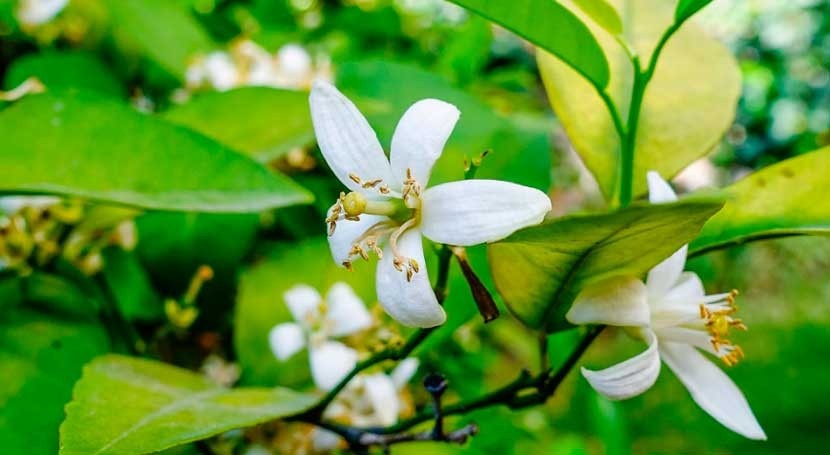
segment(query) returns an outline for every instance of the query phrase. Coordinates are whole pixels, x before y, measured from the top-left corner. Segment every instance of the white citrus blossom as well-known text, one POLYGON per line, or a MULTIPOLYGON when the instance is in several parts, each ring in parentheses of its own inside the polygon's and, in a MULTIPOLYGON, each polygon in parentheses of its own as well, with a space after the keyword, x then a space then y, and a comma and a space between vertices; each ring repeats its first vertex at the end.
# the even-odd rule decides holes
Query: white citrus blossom
POLYGON ((447 319, 431 288, 426 269, 421 236, 442 244, 466 246, 499 240, 524 227, 540 223, 552 207, 549 198, 541 191, 512 183, 489 180, 468 180, 442 184, 426 189, 432 167, 441 154, 459 116, 458 108, 443 101, 427 99, 416 102, 403 115, 393 135, 390 156, 388 160, 375 133, 355 106, 332 85, 318 80, 311 90, 310 101, 313 124, 322 154, 335 175, 351 192, 341 195, 328 214, 330 248, 336 263, 348 268, 357 257, 367 258, 372 251, 379 257, 376 275, 377 297, 387 313, 407 326, 430 327, 442 324, 447 319))
POLYGON ((17 19, 22 25, 30 27, 38 26, 50 21, 62 11, 70 0, 21 0, 18 8, 16 14, 17 19))
POLYGON ((304 348, 308 346, 311 372, 316 385, 323 390, 331 390, 355 365, 358 358, 356 351, 332 339, 356 333, 371 326, 372 319, 363 302, 346 283, 338 282, 329 289, 325 301, 315 289, 307 285, 296 285, 284 293, 284 300, 295 321, 276 325, 269 333, 269 340, 272 351, 279 360, 285 360, 304 348))
MULTIPOLYGON (((726 365, 735 365, 743 356, 743 351, 727 339, 729 328, 747 329, 739 319, 734 319, 736 291, 706 296, 701 280, 696 274, 684 271, 688 246, 684 246, 649 272, 646 283, 634 278, 615 278, 581 292, 566 317, 573 324, 603 324, 625 327, 628 333, 646 342, 649 346, 643 353, 604 370, 594 371, 582 368, 582 373, 595 390, 612 399, 625 399, 641 394, 652 386, 658 377, 662 359, 686 387, 698 405, 724 426, 750 439, 767 439, 742 393, 729 377, 698 350, 706 351, 720 358, 726 365)), ((669 185, 655 172, 648 172, 649 199, 653 203, 676 201, 677 197, 669 185)))

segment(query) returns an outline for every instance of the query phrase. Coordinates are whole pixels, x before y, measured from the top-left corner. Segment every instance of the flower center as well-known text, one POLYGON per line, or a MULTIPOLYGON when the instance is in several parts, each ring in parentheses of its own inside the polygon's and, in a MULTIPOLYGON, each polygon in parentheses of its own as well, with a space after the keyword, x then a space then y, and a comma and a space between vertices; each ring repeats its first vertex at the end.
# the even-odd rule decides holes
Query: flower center
POLYGON ((723 299, 715 302, 700 304, 700 316, 711 337, 710 341, 715 351, 723 362, 730 366, 737 364, 744 356, 743 350, 728 339, 729 332, 732 328, 743 331, 747 330, 747 326, 739 319, 732 317, 738 310, 735 299, 739 293, 736 289, 727 294, 722 295, 723 299))

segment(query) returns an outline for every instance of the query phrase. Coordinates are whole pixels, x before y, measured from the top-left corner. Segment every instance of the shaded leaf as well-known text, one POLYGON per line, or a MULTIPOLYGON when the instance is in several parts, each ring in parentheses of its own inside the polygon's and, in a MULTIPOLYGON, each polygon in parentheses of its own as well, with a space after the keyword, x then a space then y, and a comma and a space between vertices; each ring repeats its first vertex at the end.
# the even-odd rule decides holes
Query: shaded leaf
POLYGON ((15 60, 9 68, 4 80, 4 86, 7 90, 17 86, 30 77, 37 77, 49 90, 62 89, 92 90, 107 95, 121 97, 125 96, 125 90, 118 79, 112 74, 111 70, 98 59, 94 54, 80 51, 73 52, 47 52, 27 55, 15 60))

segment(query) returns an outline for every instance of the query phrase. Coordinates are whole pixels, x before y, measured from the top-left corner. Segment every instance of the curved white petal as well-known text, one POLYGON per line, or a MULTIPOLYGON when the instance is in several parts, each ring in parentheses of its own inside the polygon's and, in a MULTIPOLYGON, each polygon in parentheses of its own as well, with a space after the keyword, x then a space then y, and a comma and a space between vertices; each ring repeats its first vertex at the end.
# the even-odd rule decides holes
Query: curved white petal
POLYGON ((677 195, 668 183, 655 171, 649 171, 647 174, 647 180, 649 192, 649 201, 655 204, 659 203, 672 202, 677 200, 677 195))
POLYGON ((446 314, 444 310, 438 303, 430 284, 424 258, 421 234, 417 229, 412 229, 402 234, 397 243, 399 252, 404 256, 415 260, 419 266, 419 271, 413 274, 410 281, 407 281, 406 272, 398 271, 393 265, 394 254, 390 245, 387 245, 383 252, 383 257, 378 264, 376 276, 376 289, 379 302, 390 316, 402 324, 409 326, 427 328, 443 324, 446 320, 446 314))
POLYGON ((702 282, 695 272, 682 272, 679 278, 673 287, 666 292, 663 299, 666 303, 683 302, 687 302, 696 309, 705 296, 705 290, 702 282))
POLYGON ((657 340, 653 333, 649 333, 649 347, 643 352, 634 357, 608 368, 598 371, 589 370, 583 367, 581 370, 583 375, 595 390, 601 394, 613 400, 620 400, 630 398, 638 395, 649 389, 655 382, 659 375, 660 367, 660 359, 657 340))
POLYGON ((420 364, 419 359, 410 357, 403 360, 399 363, 391 373, 390 376, 397 390, 402 389, 411 379, 415 375, 420 364))
POLYGON ((344 262, 354 258, 349 253, 356 240, 375 224, 388 220, 385 216, 362 214, 359 221, 342 220, 338 221, 334 233, 328 237, 328 240, 333 259, 336 263, 342 267, 344 262))
POLYGON ((630 277, 615 277, 589 286, 582 290, 566 315, 566 319, 573 324, 604 324, 616 326, 648 326, 650 321, 650 312, 647 300, 647 291, 645 286, 639 279, 630 277))
POLYGON ((378 373, 369 375, 364 378, 364 387, 374 412, 375 421, 375 425, 380 426, 388 426, 394 424, 397 420, 400 409, 400 405, 397 393, 397 389, 392 379, 384 373, 378 373))
POLYGON ((327 307, 326 318, 329 323, 330 335, 336 337, 347 335, 366 329, 372 325, 372 318, 363 301, 358 297, 350 286, 343 282, 337 282, 331 287, 326 296, 327 302, 327 307))
POLYGON ((649 271, 646 282, 650 296, 657 298, 662 298, 677 284, 681 277, 686 261, 688 246, 686 244, 669 257, 649 271))
POLYGON ((352 190, 375 194, 377 192, 364 190, 361 186, 350 179, 349 175, 353 174, 366 181, 380 179, 388 183, 392 181, 389 163, 378 140, 376 135, 365 118, 351 101, 330 84, 321 80, 316 80, 313 85, 310 96, 311 115, 318 143, 324 158, 336 177, 347 187, 352 190))
POLYGON ((306 345, 306 333, 301 325, 294 323, 283 323, 275 326, 269 333, 269 343, 272 351, 276 358, 280 360, 285 360, 301 350, 306 345))
POLYGON ((358 359, 358 353, 353 349, 348 347, 341 343, 332 341, 328 341, 316 346, 309 346, 310 364, 312 377, 316 386, 323 391, 327 391, 331 389, 355 367, 358 359))
POLYGON ((407 168, 411 169, 413 176, 423 188, 426 188, 433 165, 441 155, 445 145, 460 115, 459 110, 453 105, 436 99, 425 99, 415 103, 404 113, 395 130, 391 143, 390 159, 392 172, 395 178, 395 184, 399 189, 406 178, 407 168))
POLYGON ((298 284, 284 292, 283 298, 295 321, 305 326, 310 318, 315 317, 320 308, 323 299, 315 288, 304 284, 298 284))
POLYGON ((731 379, 712 362, 691 346, 682 343, 662 343, 660 349, 662 358, 689 391, 696 403, 720 423, 735 432, 751 439, 765 440, 766 436, 744 396, 731 379))
POLYGON ((502 239, 519 229, 540 223, 551 209, 551 201, 546 194, 536 189, 508 182, 489 180, 467 180, 443 184, 427 189, 422 196, 422 217, 421 228, 424 235, 435 242, 461 246, 469 246, 502 239))

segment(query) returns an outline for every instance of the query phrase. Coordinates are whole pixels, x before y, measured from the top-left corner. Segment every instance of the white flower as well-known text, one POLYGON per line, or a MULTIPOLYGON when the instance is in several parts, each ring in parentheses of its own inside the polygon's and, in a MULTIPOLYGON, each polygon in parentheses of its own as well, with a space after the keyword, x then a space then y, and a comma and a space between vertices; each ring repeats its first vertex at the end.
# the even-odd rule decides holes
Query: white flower
POLYGON ((309 350, 310 366, 313 379, 318 388, 329 391, 356 365, 358 355, 355 351, 341 343, 330 339, 355 333, 370 327, 372 323, 371 317, 363 302, 346 283, 338 282, 331 287, 326 296, 325 305, 319 293, 308 285, 298 285, 285 292, 284 299, 292 315, 296 322, 278 324, 269 332, 269 340, 272 351, 278 359, 285 360, 307 346, 309 350))
POLYGON ((354 259, 374 253, 380 258, 376 276, 377 295, 382 306, 393 318, 408 326, 430 327, 442 324, 447 319, 431 288, 426 269, 421 236, 442 244, 466 246, 499 240, 521 228, 541 222, 551 207, 550 199, 541 191, 512 183, 489 180, 468 180, 443 184, 425 190, 432 167, 441 154, 459 116, 456 106, 434 99, 417 101, 403 115, 392 137, 390 159, 386 156, 374 132, 356 107, 334 87, 327 83, 316 80, 310 95, 312 119, 322 154, 335 175, 351 192, 342 195, 329 212, 328 222, 330 226, 329 244, 335 261, 348 269, 354 259))
MULTIPOLYGON (((684 271, 688 246, 684 246, 670 257, 649 271, 646 284, 635 278, 615 278, 585 290, 577 298, 566 317, 573 324, 604 324, 625 327, 629 333, 645 341, 649 347, 643 353, 604 370, 594 371, 583 368, 582 373, 595 390, 612 399, 624 399, 638 395, 651 387, 659 375, 661 358, 677 376, 700 406, 720 423, 735 432, 752 439, 767 439, 742 393, 725 373, 698 351, 703 350, 719 357, 728 365, 736 364, 743 356, 743 351, 727 339, 729 328, 746 329, 739 319, 734 319, 736 292, 706 296, 701 280, 696 274, 684 271)), ((669 202, 677 199, 671 187, 654 172, 648 172, 648 180, 651 203, 669 202)))
POLYGON ((70 0, 21 0, 16 15, 19 22, 25 26, 31 27, 43 24, 50 21, 62 11, 67 5, 70 0))

